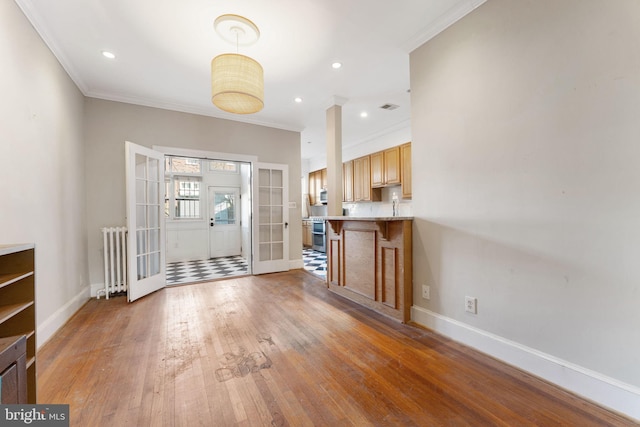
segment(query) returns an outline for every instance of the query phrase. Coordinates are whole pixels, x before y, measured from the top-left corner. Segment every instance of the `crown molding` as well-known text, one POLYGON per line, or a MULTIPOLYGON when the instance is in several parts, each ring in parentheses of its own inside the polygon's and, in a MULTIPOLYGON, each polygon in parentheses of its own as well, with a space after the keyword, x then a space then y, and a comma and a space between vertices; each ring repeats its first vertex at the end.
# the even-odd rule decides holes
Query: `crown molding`
POLYGON ((433 38, 446 29, 487 1, 485 0, 470 0, 466 2, 460 2, 443 14, 427 25, 422 30, 406 41, 400 46, 403 50, 409 53, 433 38))

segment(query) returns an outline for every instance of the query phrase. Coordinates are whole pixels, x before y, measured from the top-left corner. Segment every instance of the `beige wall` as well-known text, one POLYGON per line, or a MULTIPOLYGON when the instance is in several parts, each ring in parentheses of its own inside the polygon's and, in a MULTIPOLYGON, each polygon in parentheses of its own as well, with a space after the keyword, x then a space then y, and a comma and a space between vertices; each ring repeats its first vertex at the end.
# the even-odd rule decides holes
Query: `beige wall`
POLYGON ((640 2, 633 0, 491 0, 411 54, 412 123, 414 172, 413 210, 416 218, 414 241, 414 301, 431 311, 632 386, 640 387, 640 343, 638 332, 640 321, 640 166, 640 2), (478 315, 464 313, 464 295, 478 297, 478 315), (431 284, 431 301, 423 300, 420 295, 420 284, 431 284))
POLYGON ((289 209, 290 219, 290 260, 302 260, 301 211, 300 202, 301 184, 300 133, 220 119, 109 101, 87 98, 85 102, 85 122, 86 146, 85 165, 87 170, 86 183, 88 244, 90 284, 103 283, 101 227, 125 225, 125 196, 124 141, 128 140, 143 146, 160 146, 257 156, 260 162, 287 164, 289 168, 289 201, 296 201, 296 209, 289 209))
POLYGON ((1 164, 0 169, 0 244, 33 242, 36 249, 36 311, 38 346, 47 339, 89 296, 88 286, 84 188, 85 179, 82 117, 83 113, 83 96, 42 41, 13 1, 0 1, 0 151, 1 164))

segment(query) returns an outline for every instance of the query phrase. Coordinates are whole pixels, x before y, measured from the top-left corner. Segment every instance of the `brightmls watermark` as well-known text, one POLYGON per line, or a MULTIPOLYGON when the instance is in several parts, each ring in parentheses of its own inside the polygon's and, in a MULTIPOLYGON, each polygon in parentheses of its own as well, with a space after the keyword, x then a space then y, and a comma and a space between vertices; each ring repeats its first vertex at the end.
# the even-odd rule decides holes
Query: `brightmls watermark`
POLYGON ((0 427, 21 426, 56 427, 69 427, 69 405, 65 404, 54 404, 50 405, 38 404, 0 404, 0 427))

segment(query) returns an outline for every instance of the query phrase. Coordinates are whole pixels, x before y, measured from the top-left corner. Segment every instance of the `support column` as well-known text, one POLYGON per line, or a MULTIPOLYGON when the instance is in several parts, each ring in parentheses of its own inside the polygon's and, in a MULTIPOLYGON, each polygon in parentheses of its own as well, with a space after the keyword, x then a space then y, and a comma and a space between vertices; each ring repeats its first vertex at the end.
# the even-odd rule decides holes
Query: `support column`
POLYGON ((326 125, 327 135, 326 139, 327 161, 327 214, 331 216, 342 216, 342 210, 343 191, 342 176, 342 106, 346 100, 334 97, 332 106, 327 109, 326 116, 326 125))

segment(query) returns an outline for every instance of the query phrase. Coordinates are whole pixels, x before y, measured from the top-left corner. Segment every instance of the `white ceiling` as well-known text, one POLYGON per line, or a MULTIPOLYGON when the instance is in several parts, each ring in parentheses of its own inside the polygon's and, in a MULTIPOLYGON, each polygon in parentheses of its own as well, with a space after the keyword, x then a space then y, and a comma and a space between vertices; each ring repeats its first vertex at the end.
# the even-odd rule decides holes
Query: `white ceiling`
POLYGON ((301 132, 302 159, 325 155, 325 111, 338 99, 346 99, 343 108, 343 146, 355 145, 391 131, 408 126, 410 118, 409 90, 409 53, 414 49, 484 2, 478 0, 254 0, 15 0, 85 96, 168 109, 263 125, 301 132), (239 52, 252 57, 263 65, 265 80, 265 108, 258 113, 250 115, 233 115, 217 109, 210 101, 210 60, 218 54, 235 51, 236 47, 222 40, 213 28, 213 20, 223 14, 239 14, 251 20, 260 28, 261 37, 254 45, 239 48, 239 52), (101 55, 102 50, 112 51, 117 57, 110 61, 101 55), (389 111, 378 108, 388 102, 400 107, 389 111), (330 64, 335 61, 343 62, 343 68, 334 71, 330 64), (296 96, 304 99, 299 105, 293 101, 296 96), (367 118, 360 118, 361 111, 369 112, 367 118))

